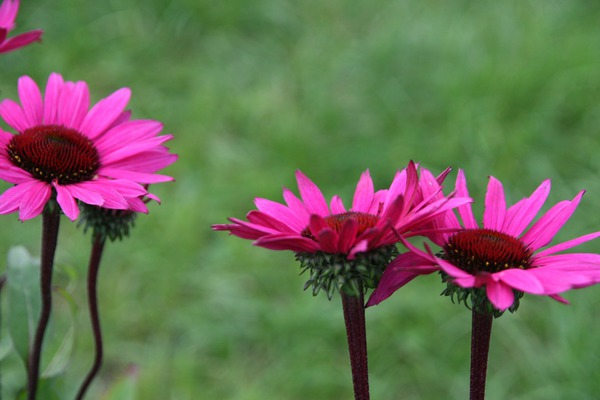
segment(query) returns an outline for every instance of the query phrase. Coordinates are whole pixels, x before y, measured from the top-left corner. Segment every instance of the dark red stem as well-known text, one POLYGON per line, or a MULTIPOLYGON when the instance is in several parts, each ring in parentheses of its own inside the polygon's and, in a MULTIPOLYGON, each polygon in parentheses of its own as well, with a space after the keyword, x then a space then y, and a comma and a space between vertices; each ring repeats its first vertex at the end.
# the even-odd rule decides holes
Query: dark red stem
POLYGON ((342 302, 349 350, 355 400, 369 400, 368 362, 367 357, 367 349, 364 298, 361 287, 359 296, 355 296, 349 295, 341 291, 342 302))
POLYGON ((94 362, 86 377, 80 387, 76 396, 76 400, 82 400, 86 394, 87 390, 98 373, 102 365, 103 359, 103 345, 97 298, 97 285, 98 273, 105 242, 105 239, 96 234, 93 244, 89 262, 87 286, 88 294, 88 302, 91 322, 95 346, 95 357, 94 362))
POLYGON ((45 333, 51 313, 52 305, 52 279, 54 258, 57 242, 60 218, 60 210, 57 204, 48 204, 42 215, 42 235, 41 254, 40 277, 41 309, 32 349, 29 356, 28 365, 28 400, 35 400, 38 386, 41 356, 43 341, 45 333))
POLYGON ((470 400, 485 400, 485 390, 489 349, 492 329, 493 315, 489 313, 485 314, 472 310, 472 327, 471 350, 470 392, 470 400))

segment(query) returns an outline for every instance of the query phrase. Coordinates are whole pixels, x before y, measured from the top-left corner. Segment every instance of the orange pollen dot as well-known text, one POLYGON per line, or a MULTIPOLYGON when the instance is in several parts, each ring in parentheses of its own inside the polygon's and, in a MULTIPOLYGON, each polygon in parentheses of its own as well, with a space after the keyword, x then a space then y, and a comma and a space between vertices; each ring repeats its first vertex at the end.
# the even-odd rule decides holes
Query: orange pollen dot
POLYGON ((524 243, 517 238, 504 233, 489 229, 466 229, 451 236, 444 248, 444 258, 465 271, 473 274, 484 271, 492 273, 512 268, 530 269, 532 252, 524 243))
POLYGON ((62 126, 54 125, 42 125, 26 129, 21 133, 12 137, 6 148, 8 159, 16 166, 30 173, 36 179, 50 183, 55 180, 62 185, 77 183, 92 179, 100 167, 100 157, 92 141, 76 130, 62 126))
MULTIPOLYGON (((324 220, 330 228, 339 233, 348 220, 353 219, 357 221, 358 227, 357 236, 361 235, 366 230, 375 226, 379 220, 379 216, 367 213, 350 211, 345 213, 329 215, 325 217, 324 220)), ((309 227, 306 227, 301 233, 301 235, 312 239, 316 239, 312 234, 309 227)))

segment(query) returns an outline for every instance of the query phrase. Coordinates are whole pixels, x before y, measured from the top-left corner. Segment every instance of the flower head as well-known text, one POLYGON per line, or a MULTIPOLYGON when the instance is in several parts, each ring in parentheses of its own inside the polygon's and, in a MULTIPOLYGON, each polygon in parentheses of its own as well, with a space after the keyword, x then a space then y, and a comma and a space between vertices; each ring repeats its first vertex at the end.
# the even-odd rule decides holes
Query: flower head
POLYGON ((25 46, 35 41, 39 41, 43 32, 40 30, 36 30, 21 34, 7 39, 7 35, 15 27, 15 21, 19 7, 19 0, 4 0, 0 6, 0 53, 8 52, 25 46))
POLYGON ((284 188, 283 195, 286 205, 269 200, 259 198, 254 201, 258 209, 247 213, 248 222, 230 217, 231 224, 213 225, 214 230, 226 230, 239 237, 254 240, 255 245, 275 250, 293 250, 305 269, 311 269, 311 279, 306 285, 312 285, 315 293, 324 288, 330 293, 331 280, 347 282, 356 278, 365 279, 376 284, 382 271, 395 253, 395 247, 400 235, 417 234, 436 218, 471 199, 439 197, 437 192, 431 193, 427 187, 434 181, 437 188, 445 173, 436 179, 429 171, 422 169, 419 179, 416 165, 411 162, 408 167, 397 173, 389 189, 375 191, 369 171, 363 173, 356 187, 351 208, 346 208, 339 196, 334 196, 329 204, 318 187, 298 170, 296 174, 300 198, 296 197, 290 190, 284 188))
POLYGON ((27 220, 40 214, 48 201, 54 197, 64 213, 73 221, 80 215, 77 200, 87 204, 106 208, 147 212, 147 208, 141 198, 145 195, 156 200, 142 185, 173 180, 168 176, 156 174, 157 171, 173 163, 178 157, 162 144, 171 139, 172 135, 157 136, 163 124, 152 120, 130 120, 130 111, 124 111, 130 97, 130 89, 122 88, 100 101, 89 110, 89 91, 86 82, 65 82, 60 74, 52 73, 49 78, 43 99, 37 84, 27 76, 20 77, 18 88, 21 105, 7 99, 0 103, 0 117, 18 133, 14 134, 0 130, 0 178, 15 185, 0 195, 0 214, 11 213, 18 210, 20 219, 27 220))
MULTIPOLYGON (((445 294, 450 295, 483 312, 492 311, 497 316, 507 309, 514 311, 518 306, 519 298, 525 293, 549 296, 559 301, 566 302, 559 294, 567 290, 591 285, 600 282, 600 255, 587 253, 556 254, 600 236, 600 232, 591 233, 544 249, 570 217, 577 207, 584 191, 579 192, 572 201, 560 201, 528 228, 545 202, 550 190, 550 181, 546 180, 528 197, 521 200, 507 209, 503 186, 496 178, 490 177, 486 195, 482 227, 475 221, 470 204, 461 205, 457 209, 463 223, 462 227, 454 214, 447 214, 444 219, 435 221, 439 232, 430 238, 444 250, 439 254, 434 254, 428 246, 423 251, 406 242, 410 251, 397 257, 384 272, 380 283, 369 300, 368 305, 378 304, 417 276, 439 271, 448 285, 445 294)), ((458 195, 468 195, 464 173, 459 171, 456 185, 458 195)))

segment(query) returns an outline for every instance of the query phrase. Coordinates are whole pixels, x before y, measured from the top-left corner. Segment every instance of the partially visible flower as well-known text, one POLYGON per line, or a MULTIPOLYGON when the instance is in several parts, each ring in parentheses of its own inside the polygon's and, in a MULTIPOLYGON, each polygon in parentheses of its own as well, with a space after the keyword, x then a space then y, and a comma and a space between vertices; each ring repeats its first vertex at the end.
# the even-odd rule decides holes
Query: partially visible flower
MULTIPOLYGON (((540 250, 551 242, 555 235, 570 217, 577 207, 584 191, 579 192, 572 201, 560 201, 527 229, 545 202, 550 190, 550 181, 546 180, 527 198, 521 200, 507 209, 503 186, 496 178, 490 177, 485 200, 483 227, 479 227, 473 215, 470 203, 457 208, 463 223, 462 227, 455 215, 448 213, 443 220, 436 220, 438 234, 430 238, 444 250, 439 254, 434 254, 427 245, 425 252, 405 242, 410 251, 397 257, 384 272, 379 285, 368 301, 368 306, 378 304, 417 276, 439 271, 447 285, 445 293, 473 308, 483 312, 492 312, 497 316, 507 309, 515 310, 523 293, 549 296, 561 302, 567 301, 558 294, 571 289, 584 287, 600 282, 600 255, 588 253, 556 254, 600 236, 600 232, 592 233, 540 250)), ((459 171, 456 186, 458 196, 469 196, 463 171, 459 171)))
POLYGON ((172 177, 155 173, 174 162, 178 157, 162 144, 171 139, 172 135, 157 136, 162 129, 161 122, 150 120, 130 120, 130 111, 124 111, 131 94, 129 88, 121 88, 89 109, 90 102, 88 86, 85 82, 65 82, 60 74, 52 73, 49 78, 43 99, 38 87, 30 77, 24 76, 19 79, 19 94, 21 105, 9 99, 0 102, 0 115, 18 134, 13 134, 0 130, 0 178, 14 184, 0 196, 0 215, 19 211, 20 220, 27 220, 40 214, 48 201, 53 197, 69 219, 74 220, 80 215, 77 200, 87 204, 106 208, 147 212, 147 207, 141 199, 144 195, 156 199, 141 185, 169 181, 172 177))
POLYGON ((41 40, 42 30, 36 30, 21 34, 7 39, 8 34, 15 26, 15 21, 19 7, 19 0, 4 0, 0 6, 0 53, 8 52, 25 46, 35 41, 41 40))
MULTIPOLYGON (((306 287, 312 285, 314 294, 323 288, 330 296, 334 289, 356 279, 370 287, 378 281, 381 273, 396 251, 395 246, 401 235, 417 234, 437 217, 471 200, 467 198, 436 198, 437 193, 425 195, 424 186, 431 182, 419 178, 415 164, 411 162, 408 167, 397 173, 389 189, 375 191, 369 171, 363 173, 356 187, 351 207, 347 209, 339 196, 334 196, 329 205, 319 188, 300 171, 295 172, 301 199, 284 187, 283 195, 286 205, 258 197, 255 202, 258 209, 247 213, 248 222, 230 217, 231 224, 219 224, 212 227, 216 230, 226 230, 241 238, 255 240, 255 245, 275 250, 293 250, 304 269, 311 269, 311 277, 306 287)), ((435 180, 429 171, 422 169, 422 174, 435 180)), ((443 180, 444 174, 438 179, 443 180)))

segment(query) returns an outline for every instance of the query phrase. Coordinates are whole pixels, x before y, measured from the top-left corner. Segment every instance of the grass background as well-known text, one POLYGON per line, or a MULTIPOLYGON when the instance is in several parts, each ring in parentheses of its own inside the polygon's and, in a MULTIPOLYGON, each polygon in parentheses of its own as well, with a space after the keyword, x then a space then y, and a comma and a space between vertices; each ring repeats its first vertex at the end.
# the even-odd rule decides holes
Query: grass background
MULTIPOLYGON (((313 1, 243 0, 207 1, 112 0, 99 2, 61 1, 22 1, 17 31, 44 28, 44 42, 0 57, 0 97, 17 99, 16 81, 27 73, 43 86, 50 72, 61 72, 67 80, 87 80, 94 102, 123 86, 131 87, 133 117, 159 119, 176 138, 170 145, 181 159, 165 171, 178 181, 153 188, 164 202, 139 219, 130 239, 107 246, 99 284, 106 352, 104 368, 89 397, 98 398, 133 363, 139 368, 138 399, 350 399, 352 391, 340 302, 304 293, 293 254, 252 247, 249 242, 210 231, 210 224, 225 222, 228 216, 242 217, 253 205, 254 196, 280 200, 282 185, 295 189, 294 170, 301 169, 321 187, 328 198, 337 193, 348 199, 361 172, 369 167, 378 188, 388 186, 395 172, 413 158, 438 173, 446 167, 465 168, 479 214, 488 174, 501 179, 512 202, 530 194, 545 177, 554 179, 550 202, 571 198, 582 188, 589 190, 575 215, 557 238, 563 240, 600 229, 600 135, 600 4, 584 0, 426 1, 381 0, 378 4, 345 0, 313 1)), ((591 288, 566 294, 572 305, 566 307, 549 299, 526 296, 518 312, 495 321, 488 380, 488 399, 596 399, 600 393, 598 370, 600 363, 600 290, 591 288)), ((464 399, 468 392, 470 313, 438 295, 443 288, 436 276, 416 280, 367 314, 372 399, 464 399)), ((73 392, 91 361, 92 349, 85 309, 85 272, 90 240, 64 218, 56 261, 73 266, 78 272, 74 293, 81 307, 77 317, 77 347, 66 375, 61 380, 65 394, 73 392)), ((1 217, 0 255, 12 245, 24 244, 38 255, 40 219, 19 223, 15 214, 1 217)), ((600 252, 600 243, 581 246, 586 251, 600 252)))

